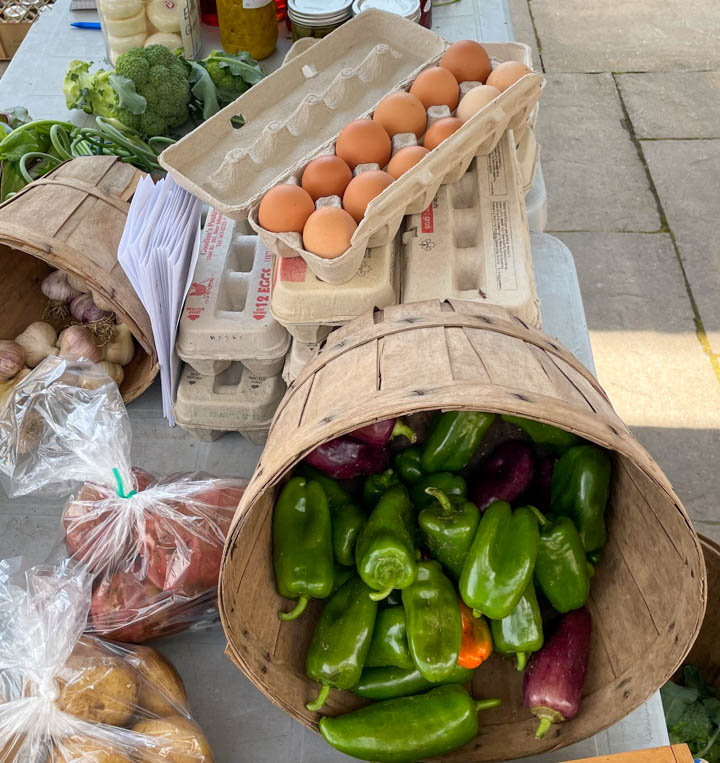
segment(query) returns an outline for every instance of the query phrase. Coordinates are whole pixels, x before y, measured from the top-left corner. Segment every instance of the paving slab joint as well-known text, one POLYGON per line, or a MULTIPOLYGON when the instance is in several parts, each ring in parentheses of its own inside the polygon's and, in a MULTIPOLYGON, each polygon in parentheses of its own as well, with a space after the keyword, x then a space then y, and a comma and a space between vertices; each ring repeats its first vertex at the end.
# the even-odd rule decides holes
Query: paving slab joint
POLYGON ((537 52, 543 73, 546 70, 543 58, 542 49, 542 43, 537 28, 534 15, 532 9, 532 0, 527 0, 527 6, 536 42, 537 52))

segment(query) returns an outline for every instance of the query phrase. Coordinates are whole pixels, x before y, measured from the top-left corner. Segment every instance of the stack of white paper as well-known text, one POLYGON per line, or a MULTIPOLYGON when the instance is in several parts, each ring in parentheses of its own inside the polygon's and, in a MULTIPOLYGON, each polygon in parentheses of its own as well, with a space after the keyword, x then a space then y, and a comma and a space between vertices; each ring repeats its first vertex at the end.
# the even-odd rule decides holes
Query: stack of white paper
POLYGON ((179 371, 180 362, 175 352, 175 340, 182 308, 194 272, 199 250, 200 238, 201 201, 181 188, 169 176, 155 184, 150 176, 145 176, 140 182, 134 195, 118 251, 118 260, 150 317, 161 374, 163 413, 173 427, 175 423, 172 411, 179 371))

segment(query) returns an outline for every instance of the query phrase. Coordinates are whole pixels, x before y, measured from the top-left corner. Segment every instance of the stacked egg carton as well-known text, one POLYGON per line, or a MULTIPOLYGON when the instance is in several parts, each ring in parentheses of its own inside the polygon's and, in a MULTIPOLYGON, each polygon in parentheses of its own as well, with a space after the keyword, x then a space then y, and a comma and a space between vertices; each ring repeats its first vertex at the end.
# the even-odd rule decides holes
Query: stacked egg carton
POLYGON ((264 442, 273 414, 285 391, 281 374, 290 342, 288 332, 270 315, 271 255, 255 235, 243 235, 239 224, 211 209, 206 223, 198 262, 180 323, 176 348, 178 355, 186 364, 179 386, 174 411, 177 423, 201 439, 212 440, 229 431, 238 431, 256 444, 264 442))

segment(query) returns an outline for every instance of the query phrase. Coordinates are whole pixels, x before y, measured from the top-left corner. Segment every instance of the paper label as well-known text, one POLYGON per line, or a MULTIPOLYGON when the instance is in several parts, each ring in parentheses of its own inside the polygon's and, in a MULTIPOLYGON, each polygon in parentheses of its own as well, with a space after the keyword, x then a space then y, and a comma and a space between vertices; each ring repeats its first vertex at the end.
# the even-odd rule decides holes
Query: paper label
POLYGON ((304 282, 306 277, 307 265, 305 261, 300 257, 281 257, 279 261, 277 269, 277 277, 280 281, 287 282, 304 282))
POLYGON ((242 7, 246 9, 255 9, 263 7, 269 4, 275 0, 242 0, 242 7))
POLYGON ((508 192, 508 182, 506 176, 506 165, 510 165, 508 161, 503 161, 501 146, 499 143, 487 157, 488 175, 488 183, 491 196, 505 196, 508 192))
POLYGON ((507 201, 491 201, 491 212, 496 282, 498 291, 517 289, 517 276, 508 203, 507 201))
POLYGON ((433 206, 434 202, 433 200, 426 210, 422 212, 421 217, 421 233, 434 233, 434 219, 433 206))
MULTIPOLYGON (((212 260, 218 249, 226 249, 225 239, 228 228, 228 220, 215 209, 210 209, 203 234, 199 256, 208 262, 212 260)), ((188 293, 185 308, 185 316, 190 320, 197 320, 207 307, 216 282, 215 276, 213 275, 201 281, 194 280, 191 284, 188 293)))
MULTIPOLYGON (((201 46, 200 29, 200 12, 197 0, 182 0, 179 13, 181 14, 181 27, 180 31, 183 44, 183 51, 185 58, 190 59, 195 58, 199 52, 201 46)), ((175 3, 170 0, 166 0, 167 7, 175 7, 175 3)))

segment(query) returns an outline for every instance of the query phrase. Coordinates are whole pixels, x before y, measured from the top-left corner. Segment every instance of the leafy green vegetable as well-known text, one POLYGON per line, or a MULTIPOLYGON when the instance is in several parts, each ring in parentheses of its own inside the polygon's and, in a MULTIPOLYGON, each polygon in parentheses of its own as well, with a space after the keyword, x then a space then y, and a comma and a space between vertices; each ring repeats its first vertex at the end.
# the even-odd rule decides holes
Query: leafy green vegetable
POLYGON ((19 126, 28 122, 32 121, 27 109, 23 107, 11 107, 0 111, 0 122, 13 130, 19 126))
POLYGON ((264 76, 261 66, 245 51, 235 54, 228 54, 221 50, 213 50, 201 63, 209 74, 217 90, 217 96, 220 103, 226 105, 236 99, 250 87, 260 81, 264 76))
POLYGON ((209 74, 205 68, 198 63, 191 61, 186 61, 190 70, 188 77, 191 87, 192 100, 190 108, 198 121, 204 121, 216 113, 219 109, 218 94, 214 84, 209 74))

